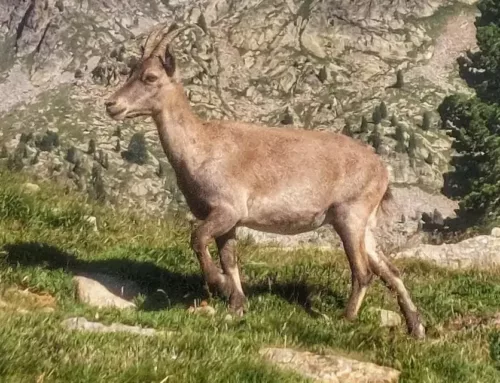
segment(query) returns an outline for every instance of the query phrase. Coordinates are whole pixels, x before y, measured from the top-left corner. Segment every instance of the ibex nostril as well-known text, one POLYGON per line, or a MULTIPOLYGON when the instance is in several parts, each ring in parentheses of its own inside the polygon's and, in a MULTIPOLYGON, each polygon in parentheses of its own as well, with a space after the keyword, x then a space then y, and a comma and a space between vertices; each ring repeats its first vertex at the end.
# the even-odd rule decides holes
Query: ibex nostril
POLYGON ((109 100, 105 102, 105 106, 108 107, 114 106, 116 103, 115 101, 109 101, 109 100))

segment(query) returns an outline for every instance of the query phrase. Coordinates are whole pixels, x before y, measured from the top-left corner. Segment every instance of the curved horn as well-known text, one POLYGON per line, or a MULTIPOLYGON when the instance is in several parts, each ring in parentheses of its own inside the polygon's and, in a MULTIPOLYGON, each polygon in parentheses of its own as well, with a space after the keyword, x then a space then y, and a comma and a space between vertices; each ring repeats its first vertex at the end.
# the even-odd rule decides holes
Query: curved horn
POLYGON ((174 24, 166 31, 168 32, 164 33, 161 39, 154 49, 151 53, 151 55, 156 55, 161 57, 163 56, 168 45, 172 40, 182 32, 190 27, 188 26, 184 26, 180 28, 178 28, 176 24, 174 24))
POLYGON ((159 41, 160 36, 161 32, 165 29, 165 25, 164 27, 156 28, 148 35, 142 48, 142 57, 149 57, 158 43, 159 41))

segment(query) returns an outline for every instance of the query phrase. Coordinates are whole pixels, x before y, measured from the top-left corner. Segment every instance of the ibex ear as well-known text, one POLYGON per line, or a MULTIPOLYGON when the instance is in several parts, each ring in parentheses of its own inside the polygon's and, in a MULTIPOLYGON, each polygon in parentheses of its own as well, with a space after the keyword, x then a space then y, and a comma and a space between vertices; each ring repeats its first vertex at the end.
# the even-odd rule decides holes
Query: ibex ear
POLYGON ((175 59, 175 58, 171 52, 169 46, 166 47, 164 61, 163 65, 166 72, 169 77, 173 77, 176 68, 175 59))

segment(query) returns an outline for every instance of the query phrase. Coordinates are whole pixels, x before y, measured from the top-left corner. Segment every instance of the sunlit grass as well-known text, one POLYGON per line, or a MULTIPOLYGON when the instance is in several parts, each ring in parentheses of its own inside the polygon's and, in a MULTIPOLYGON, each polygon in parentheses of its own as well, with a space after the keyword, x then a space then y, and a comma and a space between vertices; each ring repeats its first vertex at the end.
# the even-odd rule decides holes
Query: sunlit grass
POLYGON ((398 311, 395 299, 378 280, 370 288, 358 322, 349 323, 341 317, 349 289, 349 272, 343 254, 314 250, 283 251, 246 244, 239 247, 245 289, 249 299, 249 312, 241 319, 227 320, 225 302, 217 298, 209 302, 218 310, 214 317, 190 315, 185 309, 194 301, 205 297, 198 264, 189 247, 188 226, 182 221, 154 221, 89 203, 82 197, 68 195, 50 184, 41 184, 42 190, 35 195, 22 192, 22 177, 0 173, 0 241, 3 249, 0 255, 0 296, 12 304, 5 295, 10 287, 54 295, 58 302, 52 313, 34 309, 30 312, 0 309, 0 382, 293 382, 306 381, 297 375, 283 372, 263 362, 258 355, 259 347, 271 345, 295 347, 321 352, 332 351, 400 369, 402 382, 500 382, 498 336, 492 327, 478 326, 465 329, 450 329, 448 322, 469 314, 484 319, 500 309, 500 272, 464 272, 439 269, 420 262, 399 262, 404 279, 422 312, 428 328, 428 338, 422 342, 408 337, 404 327, 393 330, 379 327, 376 316, 366 308, 377 307, 398 311), (137 300, 138 310, 95 309, 75 301, 72 274, 82 270, 114 274, 137 282, 145 293, 137 300), (117 322, 171 331, 175 336, 144 337, 128 334, 92 334, 71 332, 60 327, 61 320, 71 316, 81 316, 106 323, 117 322), (94 232, 86 218, 90 214, 97 218, 98 232, 94 232))

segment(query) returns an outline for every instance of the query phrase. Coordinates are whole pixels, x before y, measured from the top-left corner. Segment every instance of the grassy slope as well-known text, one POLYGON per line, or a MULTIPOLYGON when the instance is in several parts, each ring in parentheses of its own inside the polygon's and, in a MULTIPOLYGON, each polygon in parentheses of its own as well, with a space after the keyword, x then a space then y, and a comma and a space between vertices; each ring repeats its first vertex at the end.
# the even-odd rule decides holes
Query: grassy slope
POLYGON ((403 328, 392 331, 378 327, 376 319, 366 308, 370 306, 396 309, 394 299, 377 280, 372 286, 360 318, 356 323, 349 323, 340 317, 348 292, 349 274, 342 254, 331 255, 311 250, 290 252, 261 249, 247 245, 241 245, 243 271, 251 308, 243 320, 225 321, 225 304, 219 300, 212 302, 218 313, 211 318, 188 314, 185 306, 204 296, 197 263, 188 246, 187 227, 182 224, 149 221, 102 207, 86 204, 84 200, 43 183, 41 193, 32 196, 21 191, 22 177, 0 173, 0 242, 4 249, 0 256, 0 299, 7 288, 15 286, 39 293, 49 293, 57 298, 57 309, 50 313, 35 310, 25 313, 0 308, 0 381, 5 382, 266 382, 303 382, 299 376, 282 372, 260 361, 257 351, 263 345, 284 345, 319 351, 333 350, 403 370, 401 382, 499 382, 500 374, 491 358, 489 344, 493 330, 479 327, 457 331, 446 330, 446 322, 463 314, 482 316, 498 311, 500 292, 500 273, 451 272, 416 263, 400 263, 405 280, 427 320, 429 337, 425 342, 417 342, 407 337, 403 328), (71 275, 77 269, 107 271, 135 280, 148 291, 139 301, 139 311, 97 310, 78 303, 74 298, 71 275), (142 325, 176 332, 175 336, 144 337, 125 334, 92 334, 72 333, 60 327, 61 319, 82 314, 90 320, 142 325), (83 218, 87 213, 98 217, 99 232, 95 234, 83 218))

